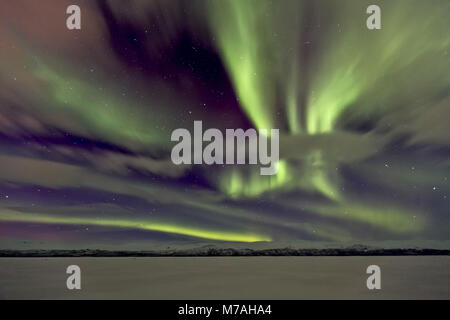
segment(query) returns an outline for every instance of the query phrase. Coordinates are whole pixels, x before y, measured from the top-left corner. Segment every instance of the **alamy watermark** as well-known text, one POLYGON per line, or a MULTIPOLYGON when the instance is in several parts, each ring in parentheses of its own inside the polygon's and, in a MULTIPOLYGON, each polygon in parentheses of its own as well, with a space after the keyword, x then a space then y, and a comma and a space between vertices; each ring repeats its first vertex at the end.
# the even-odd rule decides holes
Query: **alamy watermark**
POLYGON ((194 127, 193 140, 191 133, 186 128, 180 128, 173 131, 171 135, 171 141, 179 142, 173 148, 171 154, 172 162, 177 165, 184 164, 205 164, 210 165, 214 164, 223 165, 242 164, 261 165, 260 172, 261 175, 273 175, 277 173, 279 157, 279 129, 270 129, 270 136, 267 129, 259 129, 258 132, 254 129, 250 128, 245 131, 242 129, 225 129, 225 137, 220 129, 211 128, 203 132, 202 121, 194 121, 194 127), (203 149, 204 142, 208 143, 203 149), (270 152, 268 146, 270 139, 270 152))

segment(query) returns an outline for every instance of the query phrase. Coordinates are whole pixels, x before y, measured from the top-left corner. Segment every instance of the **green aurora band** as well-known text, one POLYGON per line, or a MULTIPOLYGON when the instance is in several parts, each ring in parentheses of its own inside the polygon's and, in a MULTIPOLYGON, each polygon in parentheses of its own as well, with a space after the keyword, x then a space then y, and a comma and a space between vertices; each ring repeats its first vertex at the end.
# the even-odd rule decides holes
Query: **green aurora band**
MULTIPOLYGON (((168 39, 182 28, 196 30, 205 28, 230 80, 240 108, 253 126, 258 129, 280 128, 281 156, 276 176, 261 176, 258 168, 247 166, 204 168, 204 178, 214 189, 206 191, 177 189, 169 182, 130 183, 131 177, 122 178, 123 171, 130 172, 129 168, 113 171, 111 179, 105 179, 107 186, 97 183, 98 175, 83 171, 83 178, 51 184, 37 172, 26 178, 17 173, 17 182, 36 186, 41 178, 43 186, 56 189, 66 187, 94 189, 137 197, 147 204, 173 202, 194 211, 206 208, 212 213, 209 220, 228 214, 237 220, 222 228, 183 221, 175 223, 169 218, 145 219, 140 216, 135 219, 61 216, 21 212, 5 204, 0 210, 0 221, 71 225, 86 225, 155 231, 217 241, 252 242, 277 240, 277 233, 266 225, 277 224, 276 218, 263 215, 265 200, 281 210, 292 210, 295 222, 278 222, 277 227, 327 240, 353 241, 353 224, 383 231, 390 235, 417 235, 430 226, 430 206, 416 207, 415 202, 422 204, 434 196, 412 198, 407 185, 421 185, 430 190, 449 168, 450 163, 434 159, 426 164, 427 171, 410 178, 408 155, 380 157, 398 136, 408 136, 407 146, 419 148, 418 162, 425 159, 426 148, 420 149, 426 143, 440 146, 448 141, 450 62, 448 51, 450 44, 450 1, 438 1, 434 6, 425 1, 375 1, 382 9, 382 30, 367 31, 365 9, 372 1, 298 1, 240 0, 192 1, 192 10, 200 23, 180 18, 177 4, 164 5, 156 1, 154 6, 136 0, 129 12, 139 12, 138 27, 145 29, 145 10, 160 10, 167 30, 160 30, 168 39), (395 203, 392 199, 381 204, 384 195, 367 201, 347 192, 342 171, 349 168, 382 189, 413 201, 395 203), (378 168, 388 169, 389 160, 406 163, 388 180, 378 168), (261 225, 236 227, 241 216, 255 222, 261 213, 261 225), (363 132, 349 130, 354 124, 372 121, 371 129, 363 132), (305 222, 304 210, 318 218, 322 228, 305 222), (165 200, 172 191, 174 200, 165 200), (241 211, 232 209, 243 204, 241 211), (337 152, 329 151, 337 144, 337 152)), ((134 80, 111 77, 102 66, 116 63, 117 57, 106 55, 104 65, 97 61, 99 68, 94 72, 82 69, 83 63, 75 54, 69 58, 23 38, 16 44, 23 47, 23 61, 6 63, 6 51, 0 53, 0 102, 20 101, 23 109, 42 121, 92 139, 120 146, 137 153, 140 159, 155 155, 156 160, 144 166, 145 177, 161 174, 152 165, 170 153, 169 139, 171 130, 186 124, 178 119, 197 104, 195 94, 187 98, 165 84, 138 74, 134 80), (28 90, 9 80, 12 74, 25 64, 35 82, 21 82, 28 90)), ((127 13, 121 13, 122 4, 108 1, 113 13, 125 20, 127 13)), ((184 167, 175 173, 160 175, 166 178, 177 178, 190 171, 192 167, 184 167)), ((5 184, 14 185, 14 173, 4 172, 0 178, 5 184)), ((80 157, 95 171, 97 163, 84 154, 80 157)), ((208 113, 204 121, 211 125, 221 121, 208 113)), ((22 158, 32 157, 32 151, 19 153, 22 158)), ((445 204, 437 206, 440 211, 448 213, 445 204)), ((445 181, 440 189, 446 192, 449 188, 445 181)), ((54 162, 64 162, 67 158, 61 157, 54 162)))

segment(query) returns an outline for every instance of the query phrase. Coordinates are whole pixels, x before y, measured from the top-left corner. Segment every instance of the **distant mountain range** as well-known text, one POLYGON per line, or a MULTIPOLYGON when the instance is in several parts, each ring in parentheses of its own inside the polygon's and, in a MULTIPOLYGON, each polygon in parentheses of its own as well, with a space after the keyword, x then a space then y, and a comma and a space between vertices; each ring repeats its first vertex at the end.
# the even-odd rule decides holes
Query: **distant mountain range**
POLYGON ((200 256, 298 256, 407 256, 430 255, 450 255, 450 250, 444 249, 408 248, 393 248, 385 249, 358 245, 347 248, 303 249, 284 248, 274 249, 249 249, 219 248, 208 246, 190 249, 178 250, 131 251, 102 250, 92 249, 68 250, 0 250, 0 257, 147 257, 200 256))

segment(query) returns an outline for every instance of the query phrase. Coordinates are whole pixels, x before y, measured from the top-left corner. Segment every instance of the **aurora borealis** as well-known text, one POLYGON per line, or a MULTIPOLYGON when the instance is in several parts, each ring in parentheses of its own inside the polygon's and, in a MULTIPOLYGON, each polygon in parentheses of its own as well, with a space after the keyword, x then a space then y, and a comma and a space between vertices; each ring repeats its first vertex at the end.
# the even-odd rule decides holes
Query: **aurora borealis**
POLYGON ((0 2, 0 248, 44 247, 49 248, 101 248, 105 247, 142 248, 225 243, 231 246, 263 241, 267 245, 369 244, 450 248, 450 38, 450 1, 282 0, 206 0, 100 1, 17 0, 0 2), (178 128, 192 129, 195 120, 201 120, 205 128, 280 129, 280 159, 276 176, 260 176, 258 167, 242 165, 174 165, 171 161, 171 132, 178 128), (66 7, 71 4, 79 4, 82 14, 82 30, 66 29, 66 7), (366 29, 366 7, 376 3, 382 10, 382 30, 366 29))

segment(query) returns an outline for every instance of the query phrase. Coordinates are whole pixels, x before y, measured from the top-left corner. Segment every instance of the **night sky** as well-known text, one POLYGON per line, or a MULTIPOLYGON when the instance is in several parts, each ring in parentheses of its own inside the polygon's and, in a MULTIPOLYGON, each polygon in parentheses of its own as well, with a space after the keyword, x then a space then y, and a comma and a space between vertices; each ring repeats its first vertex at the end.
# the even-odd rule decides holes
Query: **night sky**
POLYGON ((250 247, 255 241, 270 246, 307 246, 367 244, 450 248, 450 0, 347 1, 245 0, 128 1, 16 0, 0 2, 0 248, 159 248, 207 244, 250 247), (174 165, 171 161, 171 132, 178 128, 192 129, 195 120, 202 120, 204 128, 280 129, 280 162, 276 176, 261 176, 257 165, 174 165), (66 7, 72 3, 81 6, 81 30, 66 29, 66 7), (366 9, 371 3, 381 6, 382 30, 368 30, 366 9))

